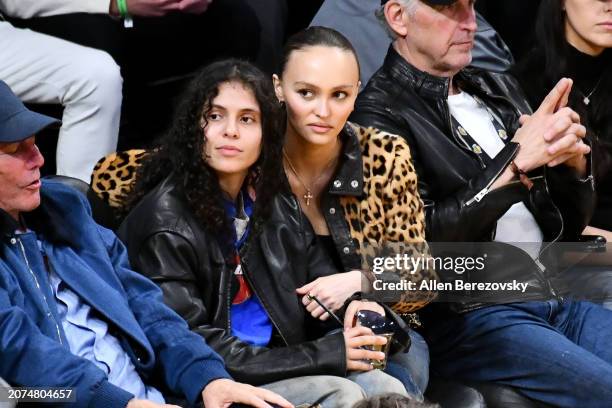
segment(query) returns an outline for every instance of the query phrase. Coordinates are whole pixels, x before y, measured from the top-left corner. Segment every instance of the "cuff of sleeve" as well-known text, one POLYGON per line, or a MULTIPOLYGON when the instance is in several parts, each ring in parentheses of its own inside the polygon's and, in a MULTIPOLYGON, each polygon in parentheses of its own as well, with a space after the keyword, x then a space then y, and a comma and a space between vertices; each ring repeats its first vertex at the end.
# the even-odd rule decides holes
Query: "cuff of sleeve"
POLYGON ((211 360, 207 361, 203 361, 198 364, 194 364, 187 370, 183 373, 181 383, 183 384, 182 388, 185 396, 191 404, 196 404, 201 398, 201 393, 206 386, 211 382, 218 379, 232 379, 225 369, 224 365, 220 362, 216 360, 211 360))
POLYGON ((323 369, 321 372, 328 375, 345 376, 349 374, 346 362, 346 349, 343 329, 336 333, 322 338, 322 341, 325 342, 325 346, 321 347, 321 352, 324 359, 329 359, 320 362, 320 364, 323 369))
POLYGON ((106 380, 103 380, 94 390, 90 405, 89 406, 93 408, 120 407, 125 407, 132 398, 133 400, 134 395, 112 384, 106 380))

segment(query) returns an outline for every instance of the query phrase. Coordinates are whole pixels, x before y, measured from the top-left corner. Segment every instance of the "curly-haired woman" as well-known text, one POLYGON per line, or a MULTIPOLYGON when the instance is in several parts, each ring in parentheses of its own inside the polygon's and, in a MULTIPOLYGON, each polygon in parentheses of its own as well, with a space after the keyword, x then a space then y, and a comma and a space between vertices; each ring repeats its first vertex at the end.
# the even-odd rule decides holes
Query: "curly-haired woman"
POLYGON ((335 273, 332 262, 303 233, 309 226, 301 215, 294 198, 282 181, 282 135, 275 126, 278 114, 271 81, 249 63, 226 59, 204 69, 189 88, 174 124, 166 139, 147 158, 139 170, 131 201, 133 208, 119 231, 127 245, 132 265, 161 286, 167 303, 186 319, 193 330, 201 335, 224 358, 228 370, 236 379, 277 392, 295 404, 321 402, 324 407, 346 407, 365 396, 361 381, 375 382, 379 393, 404 390, 401 383, 378 370, 370 370, 358 379, 346 379, 348 358, 381 360, 384 353, 359 348, 369 344, 383 345, 386 340, 361 327, 323 336, 329 330, 305 311, 295 293, 296 288, 317 277, 335 273))

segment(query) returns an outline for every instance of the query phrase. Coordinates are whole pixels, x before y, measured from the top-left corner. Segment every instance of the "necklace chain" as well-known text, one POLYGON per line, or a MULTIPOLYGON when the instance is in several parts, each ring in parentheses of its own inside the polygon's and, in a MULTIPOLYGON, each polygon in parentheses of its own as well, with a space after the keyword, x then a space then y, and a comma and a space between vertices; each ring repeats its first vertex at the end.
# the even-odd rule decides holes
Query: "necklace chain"
POLYGON ((590 98, 594 93, 597 89, 599 85, 602 80, 603 76, 603 73, 599 78, 597 82, 593 88, 588 94, 584 96, 583 101, 584 104, 588 106, 589 105, 591 101, 590 98))
MULTIPOLYGON (((285 149, 283 147, 283 155, 290 169, 300 183, 305 188, 306 192, 303 196, 307 206, 311 205, 309 201, 315 197, 312 192, 312 188, 309 188, 299 175, 293 164, 290 159, 285 149)), ((326 171, 334 165, 337 161, 338 157, 334 157, 323 170, 319 176, 314 180, 312 182, 311 186, 313 186, 324 176, 326 171)))

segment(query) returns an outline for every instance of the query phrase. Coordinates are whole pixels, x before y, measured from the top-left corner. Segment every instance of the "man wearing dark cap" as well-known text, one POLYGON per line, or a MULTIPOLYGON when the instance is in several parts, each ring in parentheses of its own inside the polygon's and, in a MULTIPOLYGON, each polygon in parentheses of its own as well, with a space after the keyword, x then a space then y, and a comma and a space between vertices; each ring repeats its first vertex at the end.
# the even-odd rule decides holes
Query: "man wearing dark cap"
POLYGON ((292 406, 273 392, 233 382, 226 371, 222 360, 200 337, 190 332, 185 321, 163 304, 161 292, 157 286, 129 268, 125 249, 112 232, 97 225, 92 219, 85 197, 60 183, 40 179, 40 168, 44 161, 35 143, 35 134, 57 120, 29 111, 4 83, 0 80, 0 376, 13 386, 34 387, 39 391, 32 395, 40 401, 72 402, 79 407, 168 407, 160 390, 192 403, 204 402, 207 408, 228 406, 233 402, 241 402, 258 407, 269 407, 265 400, 287 407, 292 406))
MULTIPOLYGON (((492 381, 517 388, 522 394, 555 407, 602 407, 612 402, 612 312, 590 302, 564 299, 558 291, 551 242, 578 240, 591 215, 594 202, 589 146, 584 141, 586 131, 578 115, 566 106, 573 81, 563 78, 533 113, 515 80, 508 75, 469 68, 476 27, 474 0, 382 0, 380 14, 393 40, 381 69, 376 72, 358 98, 352 121, 404 137, 409 144, 426 213, 426 236, 436 256, 436 243, 470 243, 471 254, 485 260, 483 269, 461 275, 451 268, 440 276, 455 284, 458 279, 483 285, 516 282, 527 283, 525 291, 477 289, 440 293, 447 302, 435 304, 423 311, 424 333, 430 347, 433 373, 462 381, 492 381)), ((456 251, 467 247, 453 244, 456 251)))

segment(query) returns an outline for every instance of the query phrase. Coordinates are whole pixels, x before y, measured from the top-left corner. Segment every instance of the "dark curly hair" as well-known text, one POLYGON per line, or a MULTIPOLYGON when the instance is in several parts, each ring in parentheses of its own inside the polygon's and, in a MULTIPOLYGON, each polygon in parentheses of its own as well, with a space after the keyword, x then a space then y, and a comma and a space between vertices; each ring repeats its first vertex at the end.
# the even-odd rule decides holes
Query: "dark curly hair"
POLYGON ((251 63, 236 59, 225 59, 210 64, 203 68, 188 87, 184 94, 176 112, 173 123, 168 133, 161 138, 138 170, 134 187, 127 201, 126 210, 132 209, 143 196, 171 173, 182 186, 188 205, 204 227, 213 233, 228 237, 229 225, 223 203, 223 196, 216 172, 208 166, 203 157, 206 141, 202 134, 201 119, 205 121, 213 100, 218 94, 220 85, 227 82, 239 82, 252 91, 261 111, 262 141, 262 148, 260 156, 249 172, 249 182, 255 189, 257 198, 254 211, 255 229, 267 218, 271 200, 280 187, 281 174, 283 135, 279 130, 279 118, 278 103, 275 97, 271 79, 251 63))

